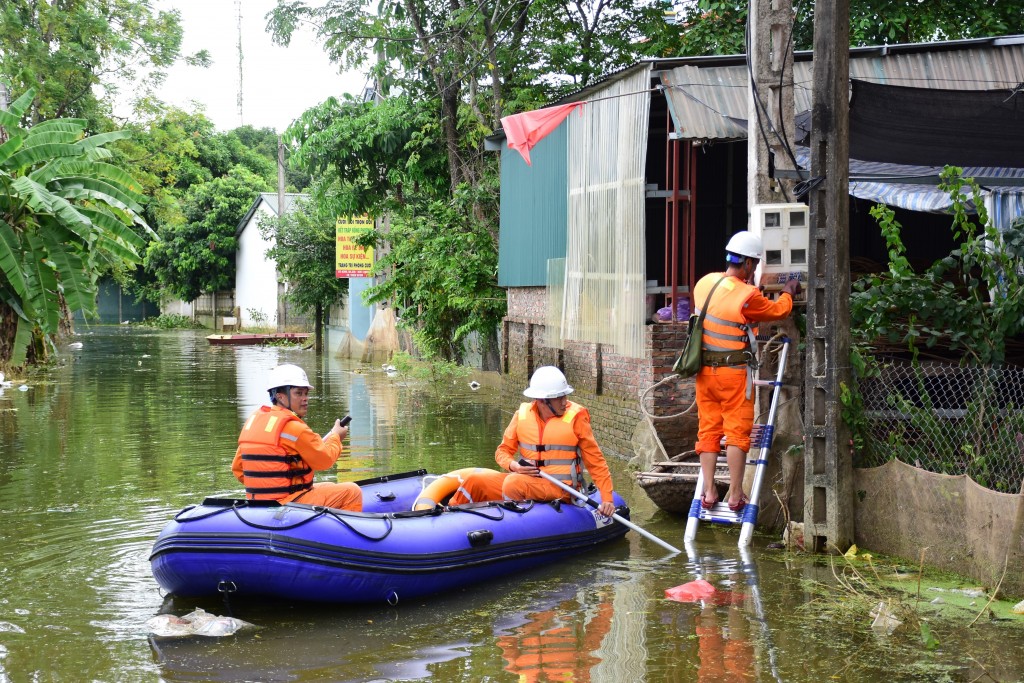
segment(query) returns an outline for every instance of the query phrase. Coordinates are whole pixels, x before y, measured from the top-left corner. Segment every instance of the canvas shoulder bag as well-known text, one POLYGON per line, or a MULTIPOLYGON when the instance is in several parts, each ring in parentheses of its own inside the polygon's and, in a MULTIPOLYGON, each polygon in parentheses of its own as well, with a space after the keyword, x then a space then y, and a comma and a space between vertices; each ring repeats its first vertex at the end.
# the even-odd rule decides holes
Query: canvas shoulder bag
POLYGON ((713 286, 699 314, 691 314, 688 324, 689 333, 686 343, 675 362, 672 369, 675 373, 685 378, 691 377, 697 374, 702 365, 703 329, 703 323, 711 298, 718 286, 727 276, 723 276, 713 286))

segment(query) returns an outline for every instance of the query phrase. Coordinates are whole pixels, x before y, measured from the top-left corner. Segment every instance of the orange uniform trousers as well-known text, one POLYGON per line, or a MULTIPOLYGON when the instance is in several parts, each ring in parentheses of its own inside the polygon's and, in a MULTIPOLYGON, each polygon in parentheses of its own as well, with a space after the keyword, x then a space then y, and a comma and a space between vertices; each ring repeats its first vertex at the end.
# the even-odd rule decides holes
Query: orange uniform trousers
POLYGON ((745 452, 749 451, 754 417, 753 397, 746 399, 747 372, 745 368, 724 368, 704 367, 699 372, 696 379, 696 398, 699 421, 697 440, 695 450, 699 453, 705 452, 716 453, 720 451, 722 438, 726 438, 726 444, 738 447, 745 452))
POLYGON ((453 505, 494 500, 523 500, 546 501, 561 499, 569 503, 571 496, 555 485, 540 477, 496 471, 486 471, 472 474, 466 478, 459 490, 453 494, 449 503, 453 505))
POLYGON ((313 484, 311 489, 297 496, 291 501, 303 504, 323 506, 357 512, 362 510, 362 492, 357 484, 350 482, 322 482, 313 484))
POLYGON ((460 487, 452 496, 449 502, 450 505, 459 505, 474 502, 479 502, 497 500, 502 500, 502 489, 504 480, 510 475, 508 473, 494 470, 486 470, 473 473, 465 478, 460 487))

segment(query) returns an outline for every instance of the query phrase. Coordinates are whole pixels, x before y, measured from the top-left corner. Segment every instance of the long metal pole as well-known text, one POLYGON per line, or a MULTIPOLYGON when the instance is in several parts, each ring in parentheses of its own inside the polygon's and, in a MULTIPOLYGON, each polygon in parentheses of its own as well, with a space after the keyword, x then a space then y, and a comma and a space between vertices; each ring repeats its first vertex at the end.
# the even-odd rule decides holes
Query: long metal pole
MULTIPOLYGON (((661 546, 667 550, 674 553, 680 553, 681 551, 673 546, 644 530, 630 521, 614 513, 611 518, 661 546)), ((599 507, 597 503, 587 496, 572 488, 545 472, 539 471, 540 476, 564 490, 576 498, 595 508, 599 507)))

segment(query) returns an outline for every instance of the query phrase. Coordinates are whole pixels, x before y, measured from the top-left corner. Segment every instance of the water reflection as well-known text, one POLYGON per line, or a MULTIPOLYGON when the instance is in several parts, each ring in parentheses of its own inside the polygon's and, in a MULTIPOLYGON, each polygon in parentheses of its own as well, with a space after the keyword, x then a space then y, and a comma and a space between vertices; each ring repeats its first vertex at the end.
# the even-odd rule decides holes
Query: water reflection
POLYGON ((770 629, 765 618, 757 569, 749 547, 743 546, 736 549, 739 556, 730 558, 705 551, 702 555, 695 543, 685 543, 689 566, 696 578, 714 582, 717 578, 716 593, 700 601, 700 611, 694 617, 694 628, 697 639, 699 663, 697 680, 703 683, 750 683, 761 680, 761 664, 766 663, 772 679, 780 681, 770 629), (751 621, 759 627, 760 639, 755 641, 751 633, 751 621), (755 643, 761 646, 762 653, 756 652, 755 643))
POLYGON ((523 683, 534 683, 540 681, 591 681, 590 670, 601 660, 596 654, 609 632, 614 611, 606 588, 595 593, 581 594, 578 589, 569 589, 546 596, 539 596, 537 608, 528 612, 512 615, 511 620, 520 624, 502 627, 503 620, 496 625, 502 633, 496 641, 506 663, 505 670, 514 673, 523 683))
MULTIPOLYGON (((376 681, 515 682, 549 664, 581 681, 712 681, 725 675, 762 681, 970 681, 989 671, 998 680, 1016 680, 1024 666, 1024 640, 1004 622, 980 621, 968 630, 932 624, 943 646, 926 653, 914 633, 878 640, 865 624, 817 610, 808 583, 828 584, 833 578, 827 559, 773 555, 759 536, 748 558, 738 554, 735 533, 703 527, 688 557, 664 558, 659 549, 637 535, 545 568, 394 608, 165 600, 151 575, 147 554, 160 529, 178 510, 209 495, 241 496, 229 468, 242 420, 266 399, 262 380, 270 366, 289 361, 304 367, 316 388, 308 422, 321 434, 345 412, 354 415, 347 457, 334 478, 355 479, 423 468, 436 472, 493 464, 494 449, 518 399, 518 386, 505 397, 490 383, 473 392, 462 382, 440 390, 389 377, 379 368, 326 358, 299 349, 210 347, 201 332, 159 332, 115 327, 85 330, 82 349, 56 367, 29 379, 29 391, 7 389, 0 397, 0 681, 376 681), (197 607, 253 622, 260 630, 221 639, 148 640, 144 623, 162 610, 183 616, 197 607), (664 599, 665 589, 701 577, 743 597, 736 604, 681 604, 664 599), (547 662, 539 645, 552 640, 575 653, 572 661, 547 662)), ((616 486, 630 504, 633 521, 671 543, 681 543, 684 519, 658 511, 619 460, 609 458, 616 486)))

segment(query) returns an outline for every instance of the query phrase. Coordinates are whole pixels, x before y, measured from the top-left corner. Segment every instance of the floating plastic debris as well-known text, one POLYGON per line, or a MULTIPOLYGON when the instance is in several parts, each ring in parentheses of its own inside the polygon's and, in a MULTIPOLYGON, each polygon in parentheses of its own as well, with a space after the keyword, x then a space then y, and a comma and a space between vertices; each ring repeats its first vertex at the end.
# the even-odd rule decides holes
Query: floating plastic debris
POLYGON ((469 382, 468 385, 471 390, 475 391, 479 389, 481 385, 480 383, 474 380, 469 382))
POLYGON ((874 632, 881 635, 891 635, 896 628, 903 622, 895 617, 885 602, 879 602, 877 607, 869 614, 874 617, 871 627, 874 632))
POLYGON ((703 579, 698 579, 693 581, 671 588, 665 590, 665 597, 671 600, 682 602, 695 602, 709 598, 715 594, 717 590, 713 585, 703 579))
POLYGON ((147 627, 153 635, 167 637, 183 637, 196 635, 210 637, 221 637, 231 635, 243 628, 256 628, 253 624, 231 617, 214 615, 199 608, 182 617, 166 614, 155 616, 146 622, 147 627))
POLYGON ((1011 611, 1016 614, 1024 614, 1024 599, 1018 603, 1013 607, 1011 611))
POLYGON ((27 391, 29 390, 29 386, 25 384, 23 384, 18 387, 19 392, 20 391, 27 391))
POLYGON ((82 349, 84 345, 82 342, 72 342, 67 345, 67 348, 72 349, 82 349))

